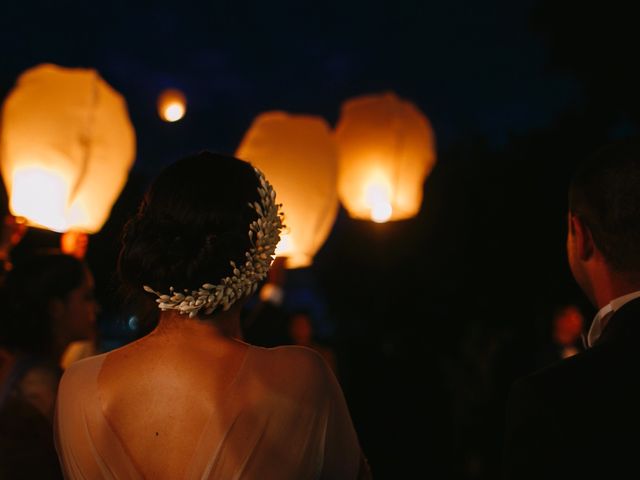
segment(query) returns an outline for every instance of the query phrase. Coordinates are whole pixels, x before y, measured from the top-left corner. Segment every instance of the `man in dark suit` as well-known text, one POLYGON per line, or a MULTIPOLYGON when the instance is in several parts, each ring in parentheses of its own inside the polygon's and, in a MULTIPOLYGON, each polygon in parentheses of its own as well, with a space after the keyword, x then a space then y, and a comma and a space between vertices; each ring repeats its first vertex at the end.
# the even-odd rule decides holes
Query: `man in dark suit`
POLYGON ((615 479, 620 478, 640 478, 640 215, 640 140, 627 139, 609 145, 598 152, 577 171, 570 185, 567 247, 570 267, 576 281, 589 299, 599 310, 591 326, 585 351, 517 381, 512 388, 508 405, 505 443, 504 476, 508 479, 587 478, 615 479))

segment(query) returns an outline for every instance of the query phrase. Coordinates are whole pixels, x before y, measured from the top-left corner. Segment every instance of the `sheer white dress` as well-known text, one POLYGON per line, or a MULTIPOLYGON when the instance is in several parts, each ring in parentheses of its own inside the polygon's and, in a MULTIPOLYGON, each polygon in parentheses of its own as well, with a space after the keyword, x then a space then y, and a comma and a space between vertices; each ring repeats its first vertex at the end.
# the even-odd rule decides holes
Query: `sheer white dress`
MULTIPOLYGON (((188 396, 179 395, 154 372, 145 380, 156 386, 158 398, 169 398, 175 411, 165 411, 162 416, 171 426, 172 445, 188 444, 188 452, 178 469, 182 474, 176 477, 176 458, 159 450, 139 446, 150 435, 158 436, 165 431, 131 433, 113 422, 107 413, 113 400, 107 400, 100 381, 102 366, 110 353, 78 361, 66 371, 60 384, 56 408, 55 431, 56 447, 66 479, 132 479, 153 478, 216 479, 353 479, 362 474, 362 455, 342 391, 333 373, 320 356, 310 349, 290 346, 271 349, 249 346, 231 380, 217 392, 206 386, 200 391, 192 386, 188 396), (174 419, 188 419, 190 409, 195 412, 202 404, 204 398, 208 403, 208 420, 195 424, 174 419), (148 460, 167 473, 149 474, 145 467, 148 460)), ((140 394, 140 401, 149 404, 149 416, 156 407, 146 394, 140 394)), ((137 416, 144 416, 145 406, 133 405, 137 416)), ((132 391, 127 402, 135 403, 136 394, 132 391)))

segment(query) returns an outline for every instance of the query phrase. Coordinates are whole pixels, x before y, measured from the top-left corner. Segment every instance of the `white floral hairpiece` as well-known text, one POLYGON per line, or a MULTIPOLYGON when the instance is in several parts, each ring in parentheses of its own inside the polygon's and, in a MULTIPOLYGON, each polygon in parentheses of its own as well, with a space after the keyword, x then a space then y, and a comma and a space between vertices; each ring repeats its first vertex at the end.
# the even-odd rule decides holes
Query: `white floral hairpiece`
POLYGON ((280 232, 283 227, 282 220, 282 214, 277 210, 282 206, 275 203, 276 192, 259 169, 254 168, 260 184, 258 190, 260 201, 248 204, 258 213, 258 218, 249 225, 249 238, 252 246, 245 254, 246 260, 242 265, 238 265, 233 261, 229 261, 233 270, 231 275, 222 279, 220 284, 216 285, 205 283, 197 290, 184 290, 184 293, 177 292, 170 286, 170 294, 163 294, 146 285, 142 288, 146 291, 154 294, 159 298, 155 300, 162 311, 176 310, 193 318, 203 309, 206 315, 210 314, 217 308, 221 306, 226 312, 236 300, 256 292, 259 282, 266 278, 268 270, 273 260, 276 247, 280 239, 280 232))

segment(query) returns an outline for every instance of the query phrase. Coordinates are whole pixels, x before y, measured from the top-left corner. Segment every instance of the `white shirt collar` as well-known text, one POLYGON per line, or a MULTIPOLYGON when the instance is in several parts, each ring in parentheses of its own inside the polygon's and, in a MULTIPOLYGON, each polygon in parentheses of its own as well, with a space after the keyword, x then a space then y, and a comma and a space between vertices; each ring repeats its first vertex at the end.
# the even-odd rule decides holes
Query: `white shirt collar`
POLYGON ((601 335, 613 313, 620 309, 624 305, 632 300, 640 297, 640 290, 613 299, 610 303, 601 308, 596 315, 592 323, 587 336, 587 346, 592 347, 601 335))

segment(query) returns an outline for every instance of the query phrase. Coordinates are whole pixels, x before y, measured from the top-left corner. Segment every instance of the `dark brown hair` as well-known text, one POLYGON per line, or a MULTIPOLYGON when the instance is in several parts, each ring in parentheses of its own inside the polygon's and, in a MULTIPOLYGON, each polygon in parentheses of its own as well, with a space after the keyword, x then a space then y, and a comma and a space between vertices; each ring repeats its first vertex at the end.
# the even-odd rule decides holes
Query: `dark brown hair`
POLYGON ((195 290, 205 283, 217 283, 232 272, 230 261, 245 263, 244 254, 250 249, 249 224, 258 217, 248 203, 259 200, 257 175, 250 164, 232 157, 205 151, 182 159, 166 168, 153 182, 137 213, 125 226, 118 263, 118 273, 128 299, 136 298, 147 312, 153 297, 143 291, 143 284, 167 294, 171 286, 180 291, 184 289, 195 290))
POLYGON ((627 138, 610 144, 598 151, 577 170, 572 180, 569 195, 569 207, 571 212, 581 218, 592 234, 595 243, 611 267, 620 272, 640 272, 640 138, 627 138))

